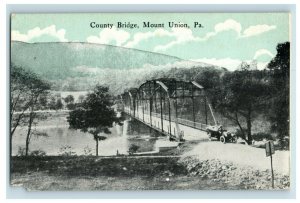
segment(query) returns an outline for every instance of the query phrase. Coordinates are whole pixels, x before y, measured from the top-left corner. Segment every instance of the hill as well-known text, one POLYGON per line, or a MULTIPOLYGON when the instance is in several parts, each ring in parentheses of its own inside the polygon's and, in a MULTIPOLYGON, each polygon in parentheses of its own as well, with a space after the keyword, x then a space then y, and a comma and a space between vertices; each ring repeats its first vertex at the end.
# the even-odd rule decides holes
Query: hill
POLYGON ((88 90, 96 84, 102 84, 109 85, 112 90, 115 94, 122 92, 124 89, 137 86, 136 79, 140 83, 144 77, 148 76, 154 72, 163 72, 168 71, 173 68, 212 67, 212 66, 204 63, 188 61, 176 57, 150 52, 108 45, 75 42, 61 43, 28 43, 13 41, 11 44, 11 62, 16 65, 31 70, 39 75, 43 78, 51 82, 54 90, 75 91, 79 91, 88 90))

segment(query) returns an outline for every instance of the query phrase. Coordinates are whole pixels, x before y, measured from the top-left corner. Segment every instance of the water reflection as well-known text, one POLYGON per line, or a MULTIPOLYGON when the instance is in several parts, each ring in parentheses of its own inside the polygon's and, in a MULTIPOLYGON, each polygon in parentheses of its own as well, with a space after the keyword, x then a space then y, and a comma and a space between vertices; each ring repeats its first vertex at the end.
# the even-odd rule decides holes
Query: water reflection
MULTIPOLYGON (((36 131, 40 134, 44 134, 48 136, 32 136, 30 146, 30 151, 39 150, 45 151, 47 155, 61 155, 63 150, 69 150, 73 152, 77 155, 86 155, 87 151, 94 155, 95 153, 95 142, 92 135, 76 130, 70 129, 65 117, 52 117, 37 124, 36 131)), ((107 139, 99 142, 99 155, 116 155, 117 153, 122 154, 128 154, 129 146, 133 144, 139 146, 137 151, 140 152, 154 151, 156 148, 155 144, 158 139, 168 140, 166 137, 161 137, 159 134, 140 122, 130 118, 126 118, 122 125, 115 125, 110 129, 112 134, 107 134, 107 139)), ((22 127, 17 130, 13 138, 13 144, 12 142, 13 149, 12 151, 13 155, 17 155, 19 147, 25 147, 26 131, 26 127, 22 127)))

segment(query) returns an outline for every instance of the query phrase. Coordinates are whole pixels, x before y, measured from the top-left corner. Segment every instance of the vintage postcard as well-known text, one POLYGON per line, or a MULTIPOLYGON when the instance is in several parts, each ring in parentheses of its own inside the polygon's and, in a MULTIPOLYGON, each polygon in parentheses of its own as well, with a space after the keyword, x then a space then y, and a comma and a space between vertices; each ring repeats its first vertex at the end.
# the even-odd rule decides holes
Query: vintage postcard
POLYGON ((289 96, 290 82, 290 13, 91 13, 57 14, 53 13, 27 14, 15 13, 11 15, 10 108, 10 183, 12 187, 22 187, 30 191, 53 191, 80 190, 84 191, 127 190, 289 190, 290 186, 290 100, 289 96))

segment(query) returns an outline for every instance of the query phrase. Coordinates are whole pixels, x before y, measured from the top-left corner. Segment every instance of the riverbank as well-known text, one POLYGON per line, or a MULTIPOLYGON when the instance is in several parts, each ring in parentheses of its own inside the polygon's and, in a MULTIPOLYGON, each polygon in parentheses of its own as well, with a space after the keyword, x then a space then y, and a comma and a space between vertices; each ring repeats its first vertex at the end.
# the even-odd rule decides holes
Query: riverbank
MULTIPOLYGON (((71 157, 48 156, 46 157, 12 157, 11 180, 11 185, 22 187, 30 191, 49 190, 230 190, 251 189, 258 190, 271 189, 270 175, 269 171, 255 170, 252 168, 241 167, 231 162, 221 161, 214 159, 200 160, 193 156, 133 156, 111 157, 77 156, 71 157)), ((287 189, 289 186, 289 176, 275 173, 275 189, 287 189)))

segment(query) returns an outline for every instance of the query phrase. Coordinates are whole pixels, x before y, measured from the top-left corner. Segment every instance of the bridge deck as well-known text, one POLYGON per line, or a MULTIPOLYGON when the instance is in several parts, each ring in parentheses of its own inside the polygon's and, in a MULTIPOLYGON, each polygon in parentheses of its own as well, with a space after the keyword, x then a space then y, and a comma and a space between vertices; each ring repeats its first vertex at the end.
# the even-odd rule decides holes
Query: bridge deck
MULTIPOLYGON (((124 112, 134 118, 145 124, 153 129, 158 131, 163 134, 169 136, 175 136, 177 130, 176 126, 175 119, 174 117, 169 118, 169 116, 165 115, 163 115, 161 119, 161 115, 156 113, 152 112, 150 117, 150 112, 146 111, 142 112, 143 111, 133 112, 130 108, 124 107, 124 112)), ((198 140, 207 139, 206 128, 210 126, 205 124, 204 124, 187 120, 179 118, 177 118, 178 125, 182 134, 184 135, 184 139, 187 140, 198 140)))

